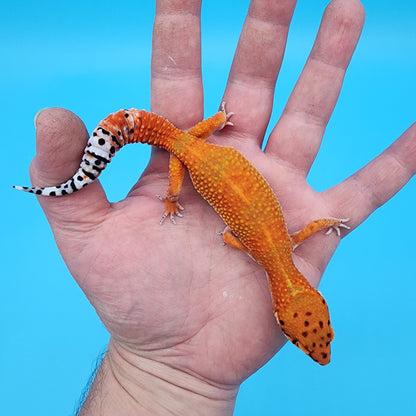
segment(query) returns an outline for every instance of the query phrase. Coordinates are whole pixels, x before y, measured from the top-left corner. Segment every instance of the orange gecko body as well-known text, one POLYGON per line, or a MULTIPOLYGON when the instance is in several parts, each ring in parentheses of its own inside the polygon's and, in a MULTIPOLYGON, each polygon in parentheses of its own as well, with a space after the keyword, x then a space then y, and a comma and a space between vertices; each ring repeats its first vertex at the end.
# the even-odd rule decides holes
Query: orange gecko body
POLYGON ((90 138, 79 170, 65 183, 57 186, 42 188, 15 187, 22 190, 42 195, 60 196, 80 189, 96 178, 110 161, 115 152, 125 144, 140 142, 163 148, 171 153, 169 186, 165 199, 166 211, 161 221, 168 215, 174 223, 174 215, 180 215, 181 206, 178 201, 185 169, 189 171, 194 187, 222 218, 228 227, 223 235, 225 242, 246 252, 263 267, 267 274, 273 302, 273 309, 278 323, 289 340, 316 361, 325 366, 330 360, 330 344, 334 335, 331 325, 327 304, 322 296, 295 267, 292 258, 293 249, 310 235, 322 229, 345 227, 345 220, 331 219, 316 220, 294 235, 289 235, 280 205, 274 193, 264 178, 243 155, 233 148, 211 144, 204 141, 213 133, 228 124, 231 113, 227 114, 223 105, 220 111, 212 117, 199 123, 187 132, 178 129, 162 117, 142 110, 121 110, 110 115, 99 124, 90 138))

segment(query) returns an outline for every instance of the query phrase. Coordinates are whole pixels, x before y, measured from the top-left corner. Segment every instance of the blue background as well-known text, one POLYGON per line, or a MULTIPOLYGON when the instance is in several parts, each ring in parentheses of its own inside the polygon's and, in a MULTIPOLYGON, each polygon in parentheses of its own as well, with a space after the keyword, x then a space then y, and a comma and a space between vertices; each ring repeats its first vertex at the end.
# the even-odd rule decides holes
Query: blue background
MULTIPOLYGON (((40 0, 4 2, 0 18, 0 112, 3 146, 1 183, 2 209, 0 316, 0 413, 18 415, 71 415, 99 354, 105 350, 108 335, 81 291, 70 276, 55 246, 52 235, 36 199, 12 190, 12 184, 29 185, 28 166, 35 152, 33 117, 42 107, 59 106, 69 108, 82 118, 90 131, 107 114, 120 108, 149 108, 150 55, 154 1, 123 2, 91 1, 52 2, 40 0)), ((416 184, 414 178, 403 190, 343 241, 328 268, 321 287, 330 305, 336 334, 331 365, 321 368, 288 344, 275 358, 243 384, 236 405, 236 416, 273 414, 298 415, 371 415, 416 414, 415 392, 416 286, 414 228, 416 184)), ((379 1, 364 1, 368 16, 363 34, 345 81, 344 88, 309 180, 318 189, 325 189, 348 176, 383 150, 414 121, 416 88, 416 3, 412 1, 379 1)), ((215 112, 222 94, 248 1, 210 0, 203 5, 203 49, 207 115, 215 112)), ((300 0, 295 13, 282 72, 277 86, 274 124, 307 57, 327 1, 300 0)), ((132 146, 120 153, 101 178, 111 200, 121 199, 136 180, 149 158, 148 146, 132 146)))

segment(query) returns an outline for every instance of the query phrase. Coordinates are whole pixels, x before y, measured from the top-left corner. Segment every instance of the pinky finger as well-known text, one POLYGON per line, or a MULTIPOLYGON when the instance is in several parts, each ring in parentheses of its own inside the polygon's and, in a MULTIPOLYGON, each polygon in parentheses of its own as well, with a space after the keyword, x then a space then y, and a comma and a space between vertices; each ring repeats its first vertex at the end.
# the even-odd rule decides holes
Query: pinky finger
POLYGON ((323 193, 334 209, 339 210, 352 218, 353 226, 355 227, 362 222, 376 210, 394 196, 412 177, 416 172, 416 123, 414 123, 389 147, 382 153, 361 169, 341 183, 329 189, 323 193))

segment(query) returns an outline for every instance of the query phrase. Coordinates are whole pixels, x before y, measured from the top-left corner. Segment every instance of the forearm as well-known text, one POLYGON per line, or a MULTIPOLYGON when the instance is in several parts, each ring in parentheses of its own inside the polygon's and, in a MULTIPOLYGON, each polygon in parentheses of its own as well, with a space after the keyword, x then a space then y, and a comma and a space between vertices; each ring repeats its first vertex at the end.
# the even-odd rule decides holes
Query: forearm
POLYGON ((239 387, 227 388, 218 386, 182 371, 146 358, 139 357, 119 347, 111 340, 108 350, 97 373, 79 416, 134 415, 146 416, 168 415, 232 415, 236 397, 239 387))

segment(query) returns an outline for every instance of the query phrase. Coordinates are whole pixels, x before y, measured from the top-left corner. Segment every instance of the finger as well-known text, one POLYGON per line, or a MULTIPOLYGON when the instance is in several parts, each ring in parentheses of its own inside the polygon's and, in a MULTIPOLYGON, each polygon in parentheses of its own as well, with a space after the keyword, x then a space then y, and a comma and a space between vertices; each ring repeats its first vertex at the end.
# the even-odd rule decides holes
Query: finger
POLYGON ((330 201, 336 212, 342 212, 351 218, 351 225, 355 227, 365 220, 369 215, 386 202, 405 185, 416 172, 416 122, 395 142, 381 154, 367 165, 350 177, 338 185, 324 192, 323 195, 330 201))
POLYGON ((259 145, 262 141, 271 115, 276 80, 280 69, 284 53, 290 23, 296 3, 295 0, 276 1, 262 0, 252 0, 242 31, 232 65, 224 96, 224 100, 229 110, 235 113, 232 120, 234 125, 231 133, 237 135, 257 138, 259 145))
POLYGON ((306 176, 317 154, 327 125, 340 93, 345 74, 363 27, 365 14, 361 3, 357 0, 334 0, 326 8, 312 51, 284 110, 280 119, 271 135, 266 151, 274 154, 288 162, 306 176))
POLYGON ((201 0, 157 0, 156 5, 156 13, 153 31, 153 43, 151 71, 152 75, 151 86, 151 107, 153 111, 167 118, 179 128, 188 129, 203 119, 203 96, 201 66, 201 49, 200 20, 201 0))
MULTIPOLYGON (((83 152, 88 139, 88 133, 82 121, 70 111, 59 108, 49 108, 41 111, 36 118, 36 154, 30 166, 30 174, 32 182, 35 186, 51 186, 61 184, 73 176, 80 164, 83 152)), ((89 220, 94 221, 107 210, 109 205, 104 192, 99 182, 95 181, 83 189, 75 193, 59 197, 38 196, 38 199, 54 231, 57 227, 64 228, 76 221, 82 219, 84 223, 89 220)))

